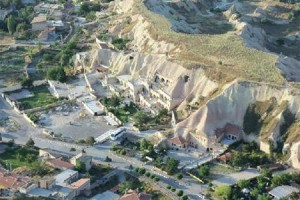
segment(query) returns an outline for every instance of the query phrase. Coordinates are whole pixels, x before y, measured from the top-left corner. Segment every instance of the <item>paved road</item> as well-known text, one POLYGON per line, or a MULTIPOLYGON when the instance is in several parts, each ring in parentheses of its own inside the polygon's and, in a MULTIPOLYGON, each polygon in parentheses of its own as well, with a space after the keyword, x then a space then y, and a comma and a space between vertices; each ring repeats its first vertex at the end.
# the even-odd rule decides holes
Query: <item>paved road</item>
POLYGON ((145 164, 139 160, 135 158, 121 157, 117 155, 110 151, 111 145, 103 144, 91 147, 82 146, 48 139, 41 136, 42 129, 32 127, 21 115, 17 113, 6 103, 2 97, 0 97, 0 109, 7 113, 9 116, 20 124, 20 130, 16 132, 12 133, 3 133, 3 141, 7 140, 14 139, 16 144, 25 144, 31 136, 35 142, 35 145, 40 148, 48 148, 70 153, 70 148, 73 147, 77 150, 73 154, 80 152, 83 148, 89 156, 90 154, 94 159, 104 161, 107 155, 114 161, 111 164, 119 169, 128 170, 130 164, 131 165, 145 168, 152 173, 156 174, 160 179, 160 186, 163 187, 165 192, 167 185, 170 185, 184 191, 186 195, 188 194, 194 197, 191 199, 201 199, 194 195, 200 193, 200 186, 194 179, 188 178, 179 182, 174 178, 167 175, 159 171, 153 169, 153 167, 145 164))
POLYGON ((4 140, 9 140, 14 139, 16 142, 17 140, 19 144, 24 144, 27 142, 28 138, 37 134, 42 130, 35 128, 28 123, 21 115, 14 111, 6 101, 1 97, 0 98, 0 110, 4 111, 9 117, 11 119, 15 121, 20 125, 20 129, 15 132, 9 134, 5 133, 2 134, 4 140))

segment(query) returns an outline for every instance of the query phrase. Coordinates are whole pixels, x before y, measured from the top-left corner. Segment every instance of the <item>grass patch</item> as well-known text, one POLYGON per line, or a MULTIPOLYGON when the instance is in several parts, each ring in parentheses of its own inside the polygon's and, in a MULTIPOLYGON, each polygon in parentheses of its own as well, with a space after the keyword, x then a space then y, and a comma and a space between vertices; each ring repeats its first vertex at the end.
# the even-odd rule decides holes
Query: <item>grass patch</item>
POLYGON ((39 86, 29 89, 34 95, 33 97, 26 98, 18 100, 19 106, 20 109, 23 110, 31 109, 44 106, 55 103, 59 101, 60 100, 53 96, 52 96, 47 87, 48 86, 43 85, 41 86, 39 86))
POLYGON ((25 62, 25 57, 28 53, 28 51, 26 49, 22 48, 18 48, 15 50, 10 50, 0 54, 0 61, 1 59, 0 68, 0 73, 11 73, 22 72, 24 68, 25 62))
POLYGON ((17 148, 7 151, 1 154, 0 155, 0 161, 5 167, 6 163, 6 162, 10 164, 13 169, 20 167, 26 167, 30 168, 34 162, 37 162, 38 155, 38 151, 34 149, 28 148, 22 147, 24 148, 18 147, 17 148))
POLYGON ((128 122, 129 121, 129 117, 132 116, 139 111, 138 107, 134 104, 130 104, 129 106, 125 106, 124 108, 119 108, 113 111, 115 112, 113 112, 124 124, 124 122, 128 122))

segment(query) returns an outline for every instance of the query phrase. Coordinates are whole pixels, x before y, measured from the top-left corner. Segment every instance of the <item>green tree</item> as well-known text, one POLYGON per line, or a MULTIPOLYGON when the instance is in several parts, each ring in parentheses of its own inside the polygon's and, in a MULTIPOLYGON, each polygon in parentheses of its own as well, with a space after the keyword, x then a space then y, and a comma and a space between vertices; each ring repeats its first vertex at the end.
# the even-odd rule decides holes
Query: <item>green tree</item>
POLYGON ((90 136, 86 138, 86 143, 90 145, 92 145, 96 142, 93 136, 90 136))
POLYGON ((204 165, 200 167, 198 171, 199 175, 203 177, 205 177, 209 175, 210 171, 208 166, 206 165, 204 165))
POLYGON ((28 138, 30 139, 26 142, 25 146, 28 147, 34 147, 35 143, 32 138, 28 138))
POLYGON ((4 0, 0 1, 0 3, 1 7, 6 8, 8 8, 10 5, 11 0, 4 0))
POLYGON ((2 142, 2 134, 0 132, 0 142, 2 142))
POLYGON ((47 72, 47 79, 52 80, 54 80, 62 82, 66 82, 67 78, 66 74, 63 67, 53 67, 55 68, 50 68, 47 72))
POLYGON ((183 190, 179 190, 177 193, 177 196, 180 196, 178 197, 183 196, 183 190))
POLYGON ((178 161, 180 160, 177 160, 171 157, 168 157, 167 159, 165 171, 166 169, 166 171, 169 175, 173 175, 177 170, 180 162, 178 161))
POLYGON ((289 174, 280 174, 278 175, 274 175, 272 181, 272 186, 275 187, 282 185, 285 185, 289 183, 291 179, 291 175, 289 174))
POLYGON ((87 21, 94 21, 96 18, 96 13, 94 11, 90 11, 92 12, 89 12, 86 16, 87 21))
POLYGON ((188 196, 186 196, 186 195, 182 197, 182 200, 188 200, 189 199, 188 196))
POLYGON ((17 25, 15 18, 13 15, 9 15, 9 17, 7 19, 7 28, 10 34, 11 34, 15 33, 16 29, 16 25, 17 25))
POLYGON ((136 125, 141 126, 142 126, 147 123, 149 119, 148 115, 144 112, 143 111, 139 111, 135 113, 133 117, 133 119, 136 125))
POLYGON ((250 180, 241 180, 239 181, 238 181, 237 185, 238 183, 238 185, 241 189, 248 188, 250 185, 250 180))
POLYGON ((26 24, 24 23, 20 23, 18 24, 17 24, 16 28, 16 32, 19 33, 25 31, 26 27, 26 24))
POLYGON ((270 195, 264 194, 263 195, 259 195, 258 200, 272 200, 272 197, 268 196, 270 195))
POLYGON ((149 145, 149 142, 144 138, 143 138, 140 143, 140 150, 147 150, 149 145))
POLYGON ((80 173, 86 172, 86 167, 85 163, 79 160, 76 162, 76 164, 75 169, 80 172, 82 172, 80 173))
POLYGON ((48 62, 52 60, 53 58, 53 57, 51 54, 47 54, 47 53, 43 55, 43 59, 48 62))
POLYGON ((215 193, 216 195, 224 200, 230 200, 232 194, 232 190, 230 186, 224 185, 219 185, 221 186, 217 186, 215 190, 215 193))
POLYGON ((82 3, 80 7, 79 12, 81 15, 86 15, 86 13, 90 12, 90 8, 88 3, 84 2, 85 3, 82 3))
POLYGON ((25 77, 21 79, 21 86, 24 87, 32 87, 33 85, 33 80, 31 78, 27 78, 25 77))
POLYGON ((258 195, 259 195, 259 191, 258 188, 254 188, 250 193, 250 194, 253 199, 257 199, 258 195))
POLYGON ((181 180, 183 177, 184 176, 180 173, 176 175, 176 178, 179 180, 181 180))
POLYGON ((21 0, 12 0, 12 5, 15 6, 18 10, 23 7, 23 4, 21 0))
POLYGON ((120 97, 116 96, 118 95, 113 95, 110 100, 110 103, 112 107, 118 107, 120 105, 121 101, 120 97))

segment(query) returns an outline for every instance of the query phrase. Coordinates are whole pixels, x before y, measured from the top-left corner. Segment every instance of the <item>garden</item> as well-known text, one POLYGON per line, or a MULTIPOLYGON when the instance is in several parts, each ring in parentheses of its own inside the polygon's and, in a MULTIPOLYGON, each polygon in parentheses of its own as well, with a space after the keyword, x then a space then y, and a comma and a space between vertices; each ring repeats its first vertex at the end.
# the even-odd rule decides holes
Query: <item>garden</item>
POLYGON ((124 123, 127 123, 132 116, 136 114, 139 110, 139 108, 132 102, 131 102, 128 104, 122 104, 123 99, 122 98, 115 95, 110 98, 104 97, 101 101, 102 104, 107 108, 108 108, 108 111, 113 113, 116 117, 124 123))
POLYGON ((42 86, 32 87, 34 88, 29 88, 29 91, 34 95, 31 97, 25 98, 18 100, 19 109, 22 110, 24 110, 36 108, 46 106, 60 101, 60 99, 55 98, 57 97, 52 96, 48 89, 46 85, 40 85, 42 86))
MULTIPOLYGON (((29 144, 23 147, 19 146, 15 147, 12 147, 8 150, 1 154, 0 155, 0 164, 6 168, 9 169, 14 169, 21 168, 25 170, 28 170, 31 175, 43 176, 48 174, 51 173, 52 169, 40 161, 38 159, 38 150, 28 143, 29 144)), ((10 145, 13 146, 13 143, 10 145)))

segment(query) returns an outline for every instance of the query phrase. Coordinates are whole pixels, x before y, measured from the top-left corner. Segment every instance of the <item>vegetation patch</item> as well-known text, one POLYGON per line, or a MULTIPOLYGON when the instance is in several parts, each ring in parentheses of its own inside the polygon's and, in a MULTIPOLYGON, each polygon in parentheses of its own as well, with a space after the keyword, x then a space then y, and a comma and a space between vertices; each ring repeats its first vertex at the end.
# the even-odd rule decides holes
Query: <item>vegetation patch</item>
POLYGON ((38 151, 32 147, 31 147, 25 146, 27 147, 17 147, 13 149, 8 150, 0 155, 0 164, 6 168, 8 169, 13 168, 11 169, 24 168, 29 171, 29 173, 34 176, 36 175, 39 176, 43 176, 52 173, 52 169, 40 161, 38 159, 38 151))
POLYGON ((247 134, 256 133, 254 134, 259 134, 263 124, 265 116, 271 113, 276 106, 277 104, 277 102, 275 98, 272 98, 272 99, 262 102, 258 101, 254 103, 249 105, 246 111, 243 122, 243 128, 245 133, 247 134))
POLYGON ((18 100, 18 103, 19 109, 24 110, 36 108, 46 106, 57 102, 60 101, 60 100, 53 96, 52 96, 47 87, 48 86, 43 85, 41 86, 34 87, 29 89, 32 94, 33 92, 34 96, 32 97, 26 98, 18 100))

